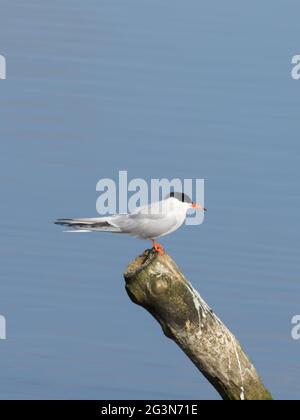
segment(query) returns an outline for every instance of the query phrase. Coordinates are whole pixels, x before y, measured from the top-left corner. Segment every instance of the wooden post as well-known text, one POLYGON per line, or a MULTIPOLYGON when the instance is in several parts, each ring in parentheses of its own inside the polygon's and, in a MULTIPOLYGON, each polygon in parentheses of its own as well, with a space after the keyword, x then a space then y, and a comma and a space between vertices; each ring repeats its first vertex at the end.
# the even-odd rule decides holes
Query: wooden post
POLYGON ((239 343, 233 335, 217 316, 213 312, 199 294, 185 278, 173 260, 166 254, 161 256, 153 250, 147 250, 127 267, 124 277, 126 282, 126 291, 133 302, 147 309, 160 324, 166 336, 175 341, 218 392, 224 400, 271 400, 272 396, 264 386, 255 369, 242 349, 239 343))

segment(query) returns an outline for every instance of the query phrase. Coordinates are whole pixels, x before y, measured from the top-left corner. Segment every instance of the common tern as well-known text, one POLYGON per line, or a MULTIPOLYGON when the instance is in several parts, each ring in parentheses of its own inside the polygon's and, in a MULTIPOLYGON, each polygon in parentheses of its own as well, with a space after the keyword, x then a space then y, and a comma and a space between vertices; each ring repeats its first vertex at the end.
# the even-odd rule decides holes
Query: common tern
POLYGON ((176 231, 185 221, 187 210, 192 209, 206 210, 203 206, 192 202, 189 196, 181 192, 171 192, 163 200, 144 206, 137 208, 134 212, 127 214, 117 214, 109 216, 94 218, 86 218, 56 219, 55 224, 70 227, 73 231, 88 232, 96 231, 126 234, 142 239, 150 240, 156 252, 163 254, 164 250, 162 246, 156 242, 156 239, 176 231))

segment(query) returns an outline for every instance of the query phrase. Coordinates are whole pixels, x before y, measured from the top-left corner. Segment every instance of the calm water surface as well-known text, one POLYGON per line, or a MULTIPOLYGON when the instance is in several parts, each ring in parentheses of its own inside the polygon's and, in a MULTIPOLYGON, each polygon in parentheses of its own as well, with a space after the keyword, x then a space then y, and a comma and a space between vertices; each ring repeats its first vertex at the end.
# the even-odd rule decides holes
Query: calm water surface
POLYGON ((216 393, 174 344, 165 338, 155 321, 143 310, 131 304, 124 290, 122 274, 126 265, 148 245, 134 239, 109 235, 65 235, 51 223, 57 217, 96 216, 96 182, 103 177, 117 178, 118 170, 127 169, 130 177, 205 178, 207 214, 203 225, 184 228, 161 241, 190 280, 241 341, 275 398, 300 398, 300 343, 291 340, 291 317, 300 312, 299 205, 300 148, 299 139, 300 84, 290 78, 291 58, 300 51, 299 2, 295 0, 272 2, 208 1, 80 0, 40 1, 2 0, 0 22, 0 53, 7 58, 7 81, 0 81, 0 144, 0 314, 6 315, 8 340, 0 342, 0 398, 114 398, 118 399, 219 398, 216 393))

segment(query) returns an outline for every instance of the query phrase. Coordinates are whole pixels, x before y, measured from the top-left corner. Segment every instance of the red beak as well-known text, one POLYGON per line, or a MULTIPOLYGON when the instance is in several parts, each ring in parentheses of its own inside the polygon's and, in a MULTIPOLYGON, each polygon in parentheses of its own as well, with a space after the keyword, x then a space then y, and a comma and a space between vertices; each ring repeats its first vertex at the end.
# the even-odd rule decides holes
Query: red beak
POLYGON ((196 203, 192 203, 191 206, 193 209, 199 209, 205 211, 207 210, 207 209, 200 205, 196 203))

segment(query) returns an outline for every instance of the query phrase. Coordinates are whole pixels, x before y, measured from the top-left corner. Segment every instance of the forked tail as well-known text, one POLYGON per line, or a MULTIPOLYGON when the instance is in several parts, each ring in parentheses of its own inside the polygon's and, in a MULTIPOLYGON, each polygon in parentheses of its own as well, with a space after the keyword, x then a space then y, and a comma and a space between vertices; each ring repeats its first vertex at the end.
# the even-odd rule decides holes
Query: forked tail
POLYGON ((61 219, 57 219, 54 224, 65 226, 70 228, 75 231, 87 232, 96 231, 119 232, 121 232, 120 228, 114 225, 112 221, 112 217, 103 217, 99 218, 81 218, 61 219))

